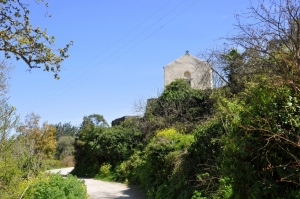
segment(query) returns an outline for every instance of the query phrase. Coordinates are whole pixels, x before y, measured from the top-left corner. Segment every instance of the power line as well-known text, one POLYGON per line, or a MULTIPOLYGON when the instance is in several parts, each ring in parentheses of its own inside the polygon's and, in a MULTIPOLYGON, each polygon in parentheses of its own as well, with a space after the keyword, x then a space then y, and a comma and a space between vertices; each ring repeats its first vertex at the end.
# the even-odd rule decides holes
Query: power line
MULTIPOLYGON (((124 45, 120 48, 104 59, 99 63, 94 66, 89 68, 89 70, 90 70, 98 66, 102 63, 107 60, 121 50, 127 46, 146 32, 155 25, 160 22, 167 16, 175 10, 185 2, 187 0, 184 0, 182 1, 172 9, 157 20, 147 28, 124 45)), ((169 1, 158 9, 134 28, 123 36, 123 37, 118 40, 113 44, 106 49, 105 51, 101 52, 98 56, 94 58, 82 67, 78 67, 80 68, 74 72, 69 76, 65 79, 67 79, 79 71, 86 66, 105 52, 113 46, 123 39, 141 25, 150 18, 156 13, 169 3, 171 0, 169 1)), ((52 96, 54 94, 48 94, 47 96, 43 97, 39 100, 37 100, 37 104, 40 101, 42 101, 47 98, 52 96)), ((43 93, 47 93, 58 85, 60 83, 58 83, 43 93)), ((74 79, 75 81, 88 73, 89 73, 89 71, 85 71, 87 72, 82 73, 80 77, 74 79)), ((118 57, 111 62, 100 69, 100 70, 110 64, 116 60, 120 58, 120 55, 119 57, 118 57)), ((73 80, 64 86, 68 86, 74 82, 73 80)), ((125 54, 123 53, 121 56, 122 56, 125 54)), ((140 41, 138 44, 141 43, 140 41)), ((152 35, 151 33, 150 37, 152 35)), ((145 40, 144 38, 143 42, 145 40)), ((136 46, 135 44, 134 48, 136 46)), ((56 93, 56 91, 53 92, 56 93)), ((155 31, 156 32, 159 30, 155 31)), ((146 37, 147 38, 150 36, 146 37)), ((127 50, 126 53, 128 52, 127 50)))
MULTIPOLYGON (((139 27, 149 19, 153 16, 164 7, 172 1, 173 0, 170 0, 167 2, 154 12, 145 19, 140 23, 115 42, 95 57, 93 58, 81 67, 77 67, 79 68, 73 72, 73 73, 66 77, 62 80, 50 88, 46 91, 43 93, 46 93, 53 89, 58 85, 63 83, 64 82, 72 76, 87 66, 93 61, 95 60, 110 49, 118 43, 125 38, 131 33, 139 27)), ((101 63, 105 61, 107 59, 112 56, 112 55, 102 60, 102 62, 101 63)), ((112 54, 114 54, 123 48, 123 47, 117 51, 112 54)), ((162 19, 161 17, 160 21, 162 19)), ((129 43, 125 44, 128 45, 128 44, 129 43)), ((94 68, 93 66, 92 68, 94 68)), ((84 74, 86 74, 85 72, 84 74)))
POLYGON ((88 76, 82 80, 78 82, 78 83, 67 89, 66 89, 62 92, 54 97, 47 101, 50 101, 55 98, 63 94, 64 94, 70 90, 74 88, 88 79, 97 73, 123 56, 133 49, 146 40, 157 32, 163 28, 171 22, 182 14, 187 10, 197 3, 200 0, 197 0, 194 2, 178 14, 167 22, 161 26, 157 29, 142 40, 126 51, 107 64, 100 68, 92 74, 88 76))

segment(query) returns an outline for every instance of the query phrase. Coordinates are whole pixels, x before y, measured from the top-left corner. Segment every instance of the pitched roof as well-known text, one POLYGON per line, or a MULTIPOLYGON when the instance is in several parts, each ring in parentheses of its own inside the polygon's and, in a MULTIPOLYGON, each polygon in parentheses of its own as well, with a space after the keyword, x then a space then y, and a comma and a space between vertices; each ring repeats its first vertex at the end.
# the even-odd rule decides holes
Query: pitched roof
POLYGON ((172 67, 176 65, 176 66, 179 65, 192 65, 196 66, 200 63, 206 63, 206 62, 194 56, 189 54, 185 54, 174 61, 166 65, 164 68, 168 67, 172 67))

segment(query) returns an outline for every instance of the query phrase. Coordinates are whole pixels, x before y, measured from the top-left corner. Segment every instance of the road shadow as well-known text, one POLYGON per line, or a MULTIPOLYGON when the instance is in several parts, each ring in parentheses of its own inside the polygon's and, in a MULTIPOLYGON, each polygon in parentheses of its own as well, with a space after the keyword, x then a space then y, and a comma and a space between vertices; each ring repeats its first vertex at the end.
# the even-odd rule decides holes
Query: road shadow
POLYGON ((114 198, 117 199, 146 199, 146 197, 144 193, 137 187, 139 186, 133 185, 128 185, 128 189, 123 191, 122 192, 123 195, 127 195, 125 196, 121 196, 114 198))

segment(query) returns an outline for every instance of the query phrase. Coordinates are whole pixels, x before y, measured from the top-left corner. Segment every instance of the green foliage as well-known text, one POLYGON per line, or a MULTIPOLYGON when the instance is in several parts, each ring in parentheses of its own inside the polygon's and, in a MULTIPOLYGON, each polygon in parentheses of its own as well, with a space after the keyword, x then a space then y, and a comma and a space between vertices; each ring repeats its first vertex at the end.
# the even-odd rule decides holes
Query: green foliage
POLYGON ((112 165, 113 168, 119 163, 127 159, 133 154, 134 150, 142 147, 143 145, 141 141, 142 137, 140 133, 132 131, 131 129, 120 126, 109 128, 104 127, 102 124, 99 126, 95 126, 94 123, 88 122, 84 119, 81 129, 78 134, 78 137, 75 142, 75 165, 74 174, 81 176, 95 176, 98 172, 99 167, 104 163, 108 163, 112 165))
POLYGON ((176 150, 186 150, 189 145, 193 142, 194 138, 194 136, 190 134, 183 134, 179 133, 174 129, 170 128, 172 129, 165 129, 157 132, 155 137, 152 140, 148 146, 149 147, 154 146, 152 147, 156 147, 153 145, 162 143, 165 145, 172 145, 172 148, 176 150))
POLYGON ((139 151, 135 151, 133 155, 130 156, 130 158, 124 161, 118 165, 115 169, 115 179, 118 181, 127 183, 129 182, 133 184, 141 184, 141 183, 146 181, 147 180, 145 177, 144 172, 146 172, 144 169, 145 163, 146 163, 145 159, 145 155, 143 152, 139 151))
POLYGON ((227 178, 221 178, 219 181, 219 188, 217 192, 204 193, 202 192, 207 192, 207 190, 203 190, 199 191, 200 190, 195 190, 193 194, 191 199, 206 199, 210 198, 215 199, 221 199, 219 198, 225 199, 229 199, 233 198, 233 192, 231 184, 229 184, 229 179, 227 178))
POLYGON ((65 178, 64 178, 58 174, 45 174, 44 176, 40 178, 36 183, 30 184, 23 197, 23 199, 86 199, 88 198, 86 190, 86 187, 83 180, 78 180, 76 177, 69 175, 65 178))
MULTIPOLYGON (((1 14, 0 22, 1 26, 0 37, 0 50, 4 52, 5 58, 9 59, 13 55, 17 60, 21 59, 28 65, 30 69, 35 68, 39 68, 44 65, 44 71, 50 71, 55 73, 55 78, 59 79, 58 73, 60 70, 60 65, 63 60, 69 56, 66 54, 73 42, 71 42, 64 47, 57 49, 58 53, 57 55, 51 47, 54 45, 55 37, 53 36, 48 36, 46 30, 42 30, 38 27, 34 28, 31 24, 29 19, 29 15, 30 11, 26 2, 23 2, 15 0, 6 0, 0 2, 1 14)), ((44 0, 39 0, 36 2, 39 2, 44 0)))
POLYGON ((16 111, 14 107, 12 107, 5 103, 2 104, 1 100, 0 98, 0 153, 5 150, 6 150, 6 147, 8 147, 4 142, 11 137, 11 131, 16 128, 19 122, 19 118, 16 114, 16 111))
POLYGON ((74 151, 74 147, 75 137, 69 136, 64 136, 60 137, 56 144, 56 153, 55 155, 58 160, 60 160, 66 157, 71 156, 73 155, 74 151))
POLYGON ((213 101, 209 97, 209 91, 203 91, 191 88, 183 79, 177 79, 170 84, 166 86, 164 92, 159 96, 157 100, 153 101, 147 108, 145 115, 146 120, 150 121, 154 119, 154 122, 161 123, 163 128, 170 127, 176 127, 179 129, 181 128, 185 131, 191 131, 193 128, 196 122, 202 121, 207 119, 211 115, 212 111, 212 105, 213 101))
POLYGON ((3 199, 20 198, 21 195, 26 188, 26 186, 32 182, 37 180, 36 176, 40 174, 40 170, 58 167, 62 168, 59 161, 51 159, 41 159, 40 157, 30 153, 30 149, 26 144, 27 142, 20 138, 16 139, 12 137, 11 139, 7 140, 7 144, 11 147, 6 148, 4 152, 0 153, 0 167, 1 171, 0 178, 0 198, 3 199))
POLYGON ((102 115, 96 114, 91 114, 93 115, 85 116, 84 115, 83 121, 80 127, 80 130, 87 128, 102 127, 106 127, 110 126, 108 124, 102 115))
POLYGON ((103 164, 102 164, 99 170, 99 172, 100 173, 96 174, 95 178, 98 179, 110 181, 114 180, 114 176, 111 170, 112 168, 112 167, 109 163, 105 163, 103 164))
MULTIPOLYGON (((39 172, 52 166, 53 166, 53 155, 55 148, 55 128, 51 125, 44 123, 42 127, 38 125, 39 117, 33 114, 27 117, 26 124, 18 128, 21 133, 18 135, 8 136, 7 131, 2 135, 2 139, 0 142, 0 170, 2 171, 0 175, 0 198, 18 198, 21 194, 22 189, 26 189, 21 185, 29 179, 35 178, 39 173, 39 172)), ((8 120, 2 124, 12 124, 12 115, 4 119, 8 120)), ((3 130, 8 129, 7 125, 3 130)))
POLYGON ((221 176, 220 167, 220 157, 222 150, 222 146, 219 140, 225 133, 222 121, 217 118, 214 118, 198 126, 194 131, 195 142, 192 143, 191 147, 189 147, 187 155, 185 159, 187 165, 189 165, 186 172, 190 179, 190 185, 197 187, 198 190, 201 190, 202 196, 208 197, 219 192, 220 186, 219 180, 221 176))
MULTIPOLYGON (((4 198, 4 199, 8 198, 12 196, 17 196, 20 191, 20 190, 16 189, 17 186, 20 180, 19 177, 25 174, 25 170, 24 172, 20 167, 20 164, 24 163, 15 155, 11 155, 16 151, 11 148, 7 148, 6 150, 0 153, 0 171, 1 169, 0 178, 0 198, 4 198)), ((10 141, 6 142, 12 144, 13 144, 11 139, 10 141)))
POLYGON ((64 136, 68 136, 75 137, 77 134, 79 129, 77 128, 79 127, 73 126, 70 122, 66 123, 63 123, 63 125, 60 121, 60 123, 54 125, 56 129, 56 138, 57 142, 60 138, 60 137, 64 136))
POLYGON ((127 171, 126 179, 130 182, 134 182, 140 184, 150 198, 162 198, 169 197, 174 198, 178 194, 176 185, 175 187, 169 186, 171 183, 171 176, 177 173, 178 171, 181 164, 183 156, 187 153, 187 149, 193 141, 193 135, 186 134, 182 134, 178 132, 174 129, 163 129, 165 130, 158 131, 147 146, 144 153, 137 153, 132 156, 130 161, 125 162, 121 169, 124 167, 129 170, 131 165, 133 174, 127 171), (137 157, 138 154, 141 157, 137 157))
POLYGON ((39 156, 42 158, 53 158, 54 152, 55 154, 56 143, 55 134, 56 130, 54 126, 46 122, 45 121, 41 127, 39 124, 40 116, 36 114, 32 113, 26 116, 25 124, 21 125, 18 129, 20 133, 19 137, 25 140, 28 147, 32 148, 32 154, 39 156))
POLYGON ((84 116, 83 121, 81 125, 77 136, 75 140, 74 146, 75 150, 74 155, 75 163, 75 167, 72 174, 80 176, 85 176, 92 177, 98 173, 99 165, 100 167, 99 161, 97 156, 98 154, 96 147, 96 141, 99 136, 103 133, 105 129, 108 125, 103 116, 96 114, 88 116, 84 116))
POLYGON ((259 197, 272 198, 292 198, 290 194, 286 195, 287 190, 299 190, 299 160, 300 152, 298 143, 299 143, 300 118, 299 97, 292 89, 284 85, 276 85, 275 88, 273 82, 265 78, 261 78, 259 83, 249 83, 245 91, 235 98, 231 100, 227 100, 223 99, 220 106, 223 114, 222 118, 226 125, 225 127, 228 134, 222 140, 224 146, 223 169, 226 175, 232 178, 234 194, 238 197, 251 197, 255 198, 259 197))
POLYGON ((245 76, 243 67, 244 67, 246 61, 245 59, 245 55, 241 54, 236 50, 238 49, 231 49, 227 54, 223 54, 221 55, 221 59, 224 65, 225 65, 223 69, 225 73, 225 77, 227 78, 228 82, 227 86, 229 87, 231 95, 232 94, 236 94, 241 91, 244 87, 244 79, 243 77, 245 76))
POLYGON ((225 178, 221 178, 219 181, 220 184, 218 192, 214 195, 215 198, 219 198, 230 199, 233 197, 234 193, 232 187, 232 183, 230 179, 226 177, 225 178))
POLYGON ((198 191, 194 191, 194 193, 191 199, 207 199, 207 197, 202 197, 202 195, 201 197, 202 193, 198 191))
POLYGON ((109 173, 110 175, 111 165, 110 164, 104 163, 100 168, 100 174, 104 176, 102 177, 108 177, 109 173))

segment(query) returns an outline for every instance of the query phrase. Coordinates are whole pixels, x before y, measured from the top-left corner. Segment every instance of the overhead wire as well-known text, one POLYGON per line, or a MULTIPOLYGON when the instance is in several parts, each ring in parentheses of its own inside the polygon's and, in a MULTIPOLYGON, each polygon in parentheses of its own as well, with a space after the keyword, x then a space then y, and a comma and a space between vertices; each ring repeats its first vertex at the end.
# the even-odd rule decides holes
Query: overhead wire
MULTIPOLYGON (((102 55, 125 38, 131 33, 143 24, 158 12, 173 0, 169 0, 158 9, 150 15, 147 17, 140 23, 128 32, 127 33, 112 44, 95 57, 93 58, 81 67, 80 67, 72 73, 66 77, 64 77, 64 79, 59 81, 59 82, 50 88, 46 91, 43 93, 48 93, 49 91, 53 89, 60 84, 61 84, 78 72, 83 69, 87 66, 92 62, 102 55)), ((111 56, 108 57, 101 62, 103 62, 111 56)), ((127 45, 131 42, 129 42, 125 45, 127 45)), ((115 54, 116 52, 112 53, 115 54)), ((160 21, 162 19, 161 17, 160 21)), ((94 68, 93 66, 92 68, 94 68)))
POLYGON ((146 37, 142 40, 117 57, 113 60, 107 64, 100 68, 92 74, 88 76, 81 81, 80 81, 69 88, 64 90, 64 91, 54 97, 47 101, 50 101, 55 98, 62 95, 71 90, 88 79, 93 76, 97 73, 117 60, 126 54, 139 45, 150 37, 163 28, 170 23, 175 19, 185 12, 187 10, 197 3, 200 0, 197 0, 194 2, 182 11, 179 13, 174 17, 161 26, 146 37))
MULTIPOLYGON (((155 25, 160 22, 167 16, 175 10, 180 6, 187 0, 183 0, 168 12, 161 17, 140 33, 124 45, 115 51, 99 63, 94 66, 89 68, 90 69, 83 73, 82 72, 81 76, 74 79, 73 80, 73 81, 66 84, 65 87, 70 85, 72 84, 83 76, 89 73, 91 69, 92 69, 98 66, 102 63, 110 58, 118 52, 123 49, 142 35, 155 25)), ((127 36, 128 35, 141 25, 155 14, 170 2, 172 0, 170 0, 162 6, 148 17, 139 24, 137 26, 127 33, 124 36, 109 47, 106 50, 110 49, 112 47, 127 36)), ((53 94, 57 92, 58 91, 54 91, 54 93, 48 94, 48 95, 37 100, 36 100, 35 104, 41 102, 50 97, 54 95, 53 94)), ((78 67, 80 68, 72 74, 74 74, 83 68, 91 62, 90 60, 89 62, 82 67, 78 67)), ((92 58, 92 62, 94 60, 104 53, 106 51, 103 51, 103 52, 93 59, 92 58)), ((56 86, 56 85, 46 91, 44 92, 46 93, 50 93, 48 92, 56 86)), ((116 59, 113 60, 113 61, 106 65, 105 66, 105 67, 115 61, 116 59)), ((151 36, 152 34, 149 36, 145 38, 147 38, 151 36)), ((157 32, 160 28, 156 31, 154 32, 157 32)), ((102 70, 100 69, 105 68, 103 67, 99 69, 102 70)), ((141 43, 140 41, 138 44, 141 43)), ((119 55, 118 60, 120 57, 119 55)), ((143 42, 145 40, 144 38, 143 42)), ((128 52, 127 50, 126 53, 128 52)), ((121 55, 122 56, 124 53, 121 55)), ((69 75, 68 78, 70 77, 69 75)))

